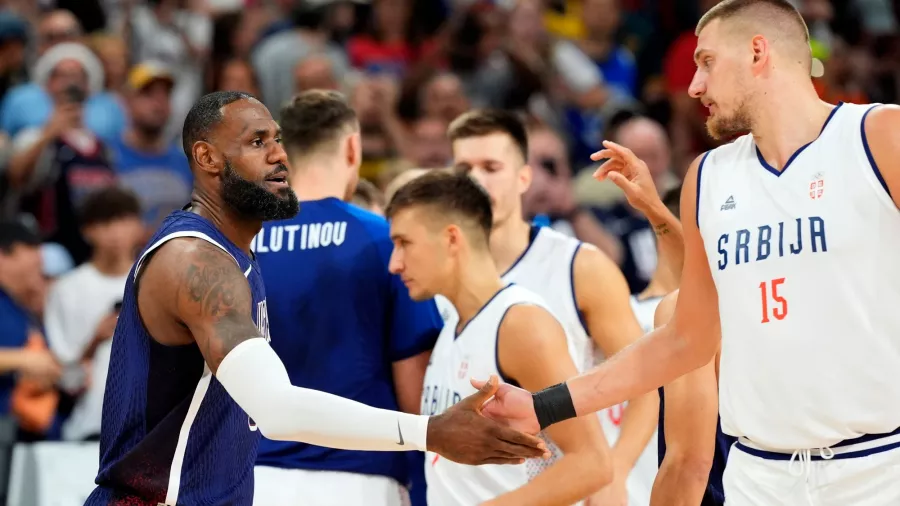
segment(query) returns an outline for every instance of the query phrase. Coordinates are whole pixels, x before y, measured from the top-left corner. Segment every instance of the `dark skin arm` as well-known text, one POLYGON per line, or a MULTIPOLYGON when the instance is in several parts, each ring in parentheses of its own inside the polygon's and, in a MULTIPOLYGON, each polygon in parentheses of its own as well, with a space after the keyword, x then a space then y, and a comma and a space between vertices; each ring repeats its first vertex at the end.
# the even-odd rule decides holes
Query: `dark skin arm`
MULTIPOLYGON (((160 344, 177 345, 196 342, 210 370, 215 374, 227 354, 248 339, 262 339, 252 319, 252 295, 244 274, 229 255, 211 243, 196 238, 178 238, 166 242, 142 268, 138 293, 139 310, 149 332, 160 344)), ((525 458, 545 456, 544 444, 537 438, 515 431, 481 416, 481 405, 497 390, 497 379, 493 383, 440 415, 429 418, 427 430, 427 448, 451 460, 465 464, 520 463, 525 458)), ((304 389, 294 387, 284 392, 284 402, 296 403, 303 400, 304 389)), ((363 406, 344 400, 349 408, 352 403, 358 411, 363 406)), ((329 414, 339 416, 340 408, 333 408, 329 414)))
POLYGON ((252 298, 248 283, 234 260, 220 248, 206 241, 192 238, 172 239, 163 245, 143 268, 139 282, 139 306, 144 322, 154 339, 165 345, 181 345, 196 341, 211 371, 215 373, 225 356, 244 340, 261 337, 252 319, 252 298))

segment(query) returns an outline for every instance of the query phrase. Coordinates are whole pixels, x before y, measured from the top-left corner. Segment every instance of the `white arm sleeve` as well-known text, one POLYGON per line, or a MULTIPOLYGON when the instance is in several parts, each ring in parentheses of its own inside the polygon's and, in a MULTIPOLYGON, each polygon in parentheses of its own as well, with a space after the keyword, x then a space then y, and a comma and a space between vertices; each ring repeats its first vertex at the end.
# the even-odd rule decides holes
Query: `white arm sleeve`
POLYGON ((222 361, 215 375, 218 380, 236 402, 256 423, 263 435, 270 439, 296 441, 332 448, 369 451, 393 451, 416 450, 425 451, 428 417, 375 408, 331 394, 293 386, 282 362, 264 338, 251 338, 235 347, 222 361))

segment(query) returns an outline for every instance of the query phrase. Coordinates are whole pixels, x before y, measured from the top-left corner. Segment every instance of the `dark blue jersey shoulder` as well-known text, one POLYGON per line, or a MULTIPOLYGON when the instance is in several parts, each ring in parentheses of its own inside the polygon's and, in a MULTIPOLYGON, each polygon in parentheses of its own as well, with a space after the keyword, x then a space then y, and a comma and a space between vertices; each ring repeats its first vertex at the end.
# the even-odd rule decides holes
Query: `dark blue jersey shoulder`
POLYGON ((190 212, 178 211, 167 217, 142 254, 127 281, 120 315, 114 336, 103 409, 98 487, 87 501, 88 505, 124 504, 208 505, 213 504, 250 505, 253 492, 253 468, 260 435, 245 412, 235 403, 208 369, 197 345, 165 346, 155 341, 145 328, 138 311, 137 292, 142 267, 152 260, 153 253, 171 239, 192 238, 213 243, 232 256, 250 284, 253 302, 252 315, 265 336, 266 302, 262 278, 256 261, 226 238, 210 221, 190 212))
MULTIPOLYGON (((391 364, 431 349, 440 330, 441 321, 433 301, 413 302, 401 280, 387 272, 392 247, 388 224, 383 218, 334 198, 322 200, 302 203, 300 213, 292 219, 266 223, 254 243, 268 291, 271 344, 285 365, 294 385, 321 390, 377 407, 398 410, 391 364)), ((393 477, 403 484, 408 480, 408 456, 397 453, 344 451, 297 443, 263 440, 260 446, 259 465, 316 470, 333 470, 393 477)))

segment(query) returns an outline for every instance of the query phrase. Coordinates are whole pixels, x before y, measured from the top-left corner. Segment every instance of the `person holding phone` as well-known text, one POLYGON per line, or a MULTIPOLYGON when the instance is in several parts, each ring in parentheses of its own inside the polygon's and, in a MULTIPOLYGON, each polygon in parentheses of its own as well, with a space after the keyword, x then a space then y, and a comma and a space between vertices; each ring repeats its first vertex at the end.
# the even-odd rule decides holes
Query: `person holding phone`
POLYGON ((144 232, 137 197, 125 190, 113 186, 93 194, 86 200, 79 217, 83 234, 92 247, 90 260, 60 278, 50 290, 45 311, 44 325, 50 349, 65 369, 61 386, 77 398, 73 412, 62 428, 64 440, 79 440, 91 439, 99 434, 101 419, 103 393, 109 360, 110 346, 121 307, 126 279, 144 232))
POLYGON ((88 95, 102 88, 103 74, 99 61, 87 47, 73 42, 54 46, 37 62, 35 72, 53 101, 53 111, 49 119, 42 127, 28 128, 21 131, 13 138, 12 155, 4 176, 21 210, 34 216, 38 223, 43 240, 60 243, 68 250, 76 264, 86 261, 90 254, 90 248, 81 235, 76 217, 78 209, 90 193, 115 182, 115 176, 105 144, 84 125, 84 104, 88 95))

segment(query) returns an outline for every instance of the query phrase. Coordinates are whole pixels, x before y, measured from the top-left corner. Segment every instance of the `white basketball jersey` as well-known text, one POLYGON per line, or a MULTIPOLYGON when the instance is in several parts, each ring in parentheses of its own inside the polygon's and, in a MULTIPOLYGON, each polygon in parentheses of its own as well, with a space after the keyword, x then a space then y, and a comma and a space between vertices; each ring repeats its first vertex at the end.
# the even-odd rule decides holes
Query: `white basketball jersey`
MULTIPOLYGON (((573 360, 582 373, 605 359, 586 330, 575 297, 575 288, 573 284, 573 270, 575 256, 583 244, 578 240, 547 227, 541 227, 528 248, 511 268, 503 276, 503 280, 528 289, 540 295, 547 303, 560 320, 568 336, 573 360)), ((627 483, 630 506, 645 506, 649 503, 650 493, 658 468, 656 436, 654 436, 630 473, 627 483)), ((609 444, 613 446, 620 436, 620 426, 625 403, 598 412, 602 428, 609 444)))
POLYGON ((783 451, 824 447, 865 434, 887 433, 900 426, 900 250, 900 214, 869 154, 862 125, 870 105, 841 104, 834 110, 818 138, 792 156, 780 173, 767 165, 749 134, 708 153, 699 167, 698 223, 718 295, 722 335, 720 371, 720 414, 724 433, 747 438, 760 446, 783 451))
MULTIPOLYGON (((486 379, 493 374, 503 379, 498 367, 497 340, 500 326, 509 308, 515 305, 528 304, 542 307, 553 313, 540 297, 525 288, 515 285, 508 285, 502 289, 466 324, 458 335, 456 330, 459 319, 455 310, 450 314, 434 347, 425 377, 421 413, 427 415, 438 414, 476 391, 470 384, 470 378, 486 379)), ((432 452, 427 452, 425 470, 427 485, 427 499, 429 506, 470 506, 480 504, 525 485, 533 473, 528 463, 519 465, 493 465, 471 466, 459 464, 445 459, 432 452)))
POLYGON ((654 328, 655 312, 663 297, 651 297, 642 300, 634 296, 630 297, 631 306, 639 324, 640 324, 644 333, 650 333, 654 328))

